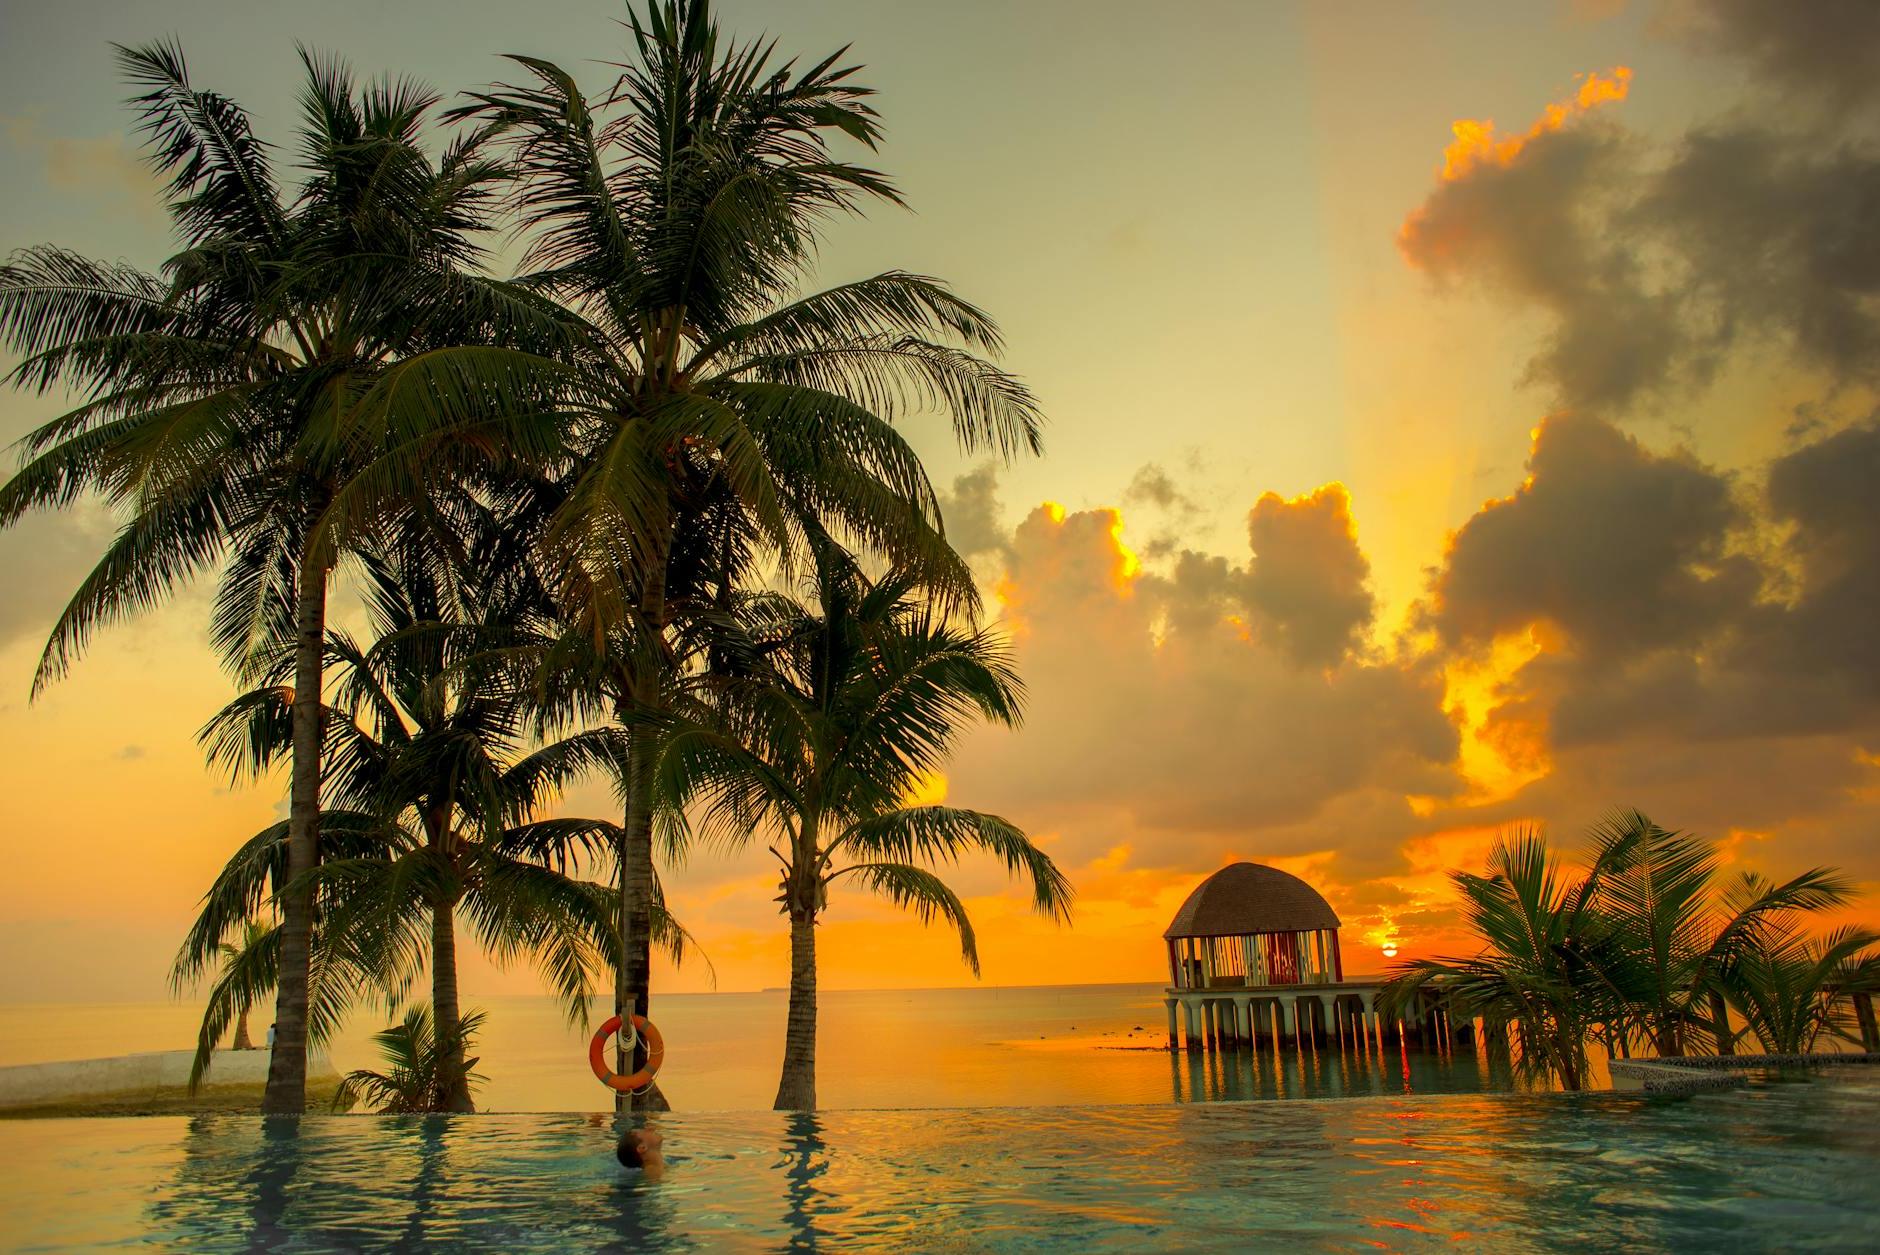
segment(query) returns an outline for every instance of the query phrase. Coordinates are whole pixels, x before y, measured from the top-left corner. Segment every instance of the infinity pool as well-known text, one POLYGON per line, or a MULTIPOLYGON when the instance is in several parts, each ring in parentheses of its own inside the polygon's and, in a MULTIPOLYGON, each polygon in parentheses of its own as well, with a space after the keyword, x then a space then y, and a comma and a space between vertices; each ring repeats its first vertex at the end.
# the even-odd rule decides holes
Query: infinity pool
POLYGON ((610 1120, 601 1116, 329 1117, 271 1126, 238 1116, 0 1123, 0 1242, 22 1250, 148 1246, 189 1251, 260 1250, 330 1251, 396 1248, 691 1250, 872 1247, 954 1250, 1293 1248, 1480 1246, 1502 1249, 1871 1249, 1880 1217, 1880 1076, 1866 1068, 1688 1097, 1483 1095, 1232 1104, 834 1113, 809 1117, 726 1113, 664 1117, 669 1171, 653 1183, 614 1164, 610 1120))

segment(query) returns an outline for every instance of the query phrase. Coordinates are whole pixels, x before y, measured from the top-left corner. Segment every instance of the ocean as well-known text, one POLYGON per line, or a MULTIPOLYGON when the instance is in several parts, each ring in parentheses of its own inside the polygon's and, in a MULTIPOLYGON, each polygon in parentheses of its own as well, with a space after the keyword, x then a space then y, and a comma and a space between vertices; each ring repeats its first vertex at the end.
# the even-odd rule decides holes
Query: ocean
MULTIPOLYGON (((1153 984, 823 992, 820 1007, 818 1102, 825 1109, 1075 1105, 1185 1102, 1243 1098, 1481 1091, 1511 1088, 1513 1082, 1478 1055, 1369 1054, 1331 1044, 1313 1051, 1196 1057, 1168 1053, 1161 986, 1153 984)), ((661 1086, 678 1111, 731 1111, 769 1108, 774 1098, 782 1056, 787 994, 772 992, 655 995, 651 1014, 668 1044, 661 1086)), ((556 1003, 545 996, 464 997, 464 1005, 489 1014, 474 1049, 487 1082, 477 1093, 480 1110, 513 1112, 594 1111, 610 1107, 610 1093, 594 1079, 585 1060, 590 1029, 570 1026, 556 1003)), ((43 1004, 0 1006, 0 1066, 192 1047, 200 1009, 191 1003, 43 1004)), ((389 1022, 380 1009, 357 1010, 329 1051, 340 1071, 378 1064, 371 1034, 389 1022)), ((250 1026, 256 1041, 263 1040, 268 1017, 262 1012, 250 1026)), ((607 1013, 597 1006, 593 1026, 607 1013)))

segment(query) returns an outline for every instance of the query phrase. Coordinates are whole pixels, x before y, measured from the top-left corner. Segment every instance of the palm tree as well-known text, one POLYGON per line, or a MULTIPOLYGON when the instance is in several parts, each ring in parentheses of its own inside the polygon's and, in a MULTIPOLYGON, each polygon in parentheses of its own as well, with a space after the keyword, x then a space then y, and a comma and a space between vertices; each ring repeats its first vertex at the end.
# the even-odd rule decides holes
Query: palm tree
POLYGON ((616 987, 617 1011, 647 1013, 654 811, 650 765, 658 750, 657 719, 675 686, 673 576, 684 516, 715 496, 734 505, 745 540, 788 558, 806 531, 825 527, 892 556, 969 602, 971 575, 941 539, 935 497, 918 458, 891 421, 911 404, 947 414, 964 448, 1038 449, 1039 417, 1028 390, 983 357, 1000 349, 992 320, 933 279, 894 271, 805 296, 801 292, 825 221, 898 196, 883 175, 835 156, 833 140, 874 147, 881 133, 865 89, 835 54, 804 68, 775 62, 773 43, 724 40, 705 0, 655 0, 629 17, 633 59, 601 100, 591 103, 564 68, 534 57, 513 57, 528 81, 480 92, 456 115, 492 127, 508 142, 520 180, 518 207, 532 238, 520 284, 561 303, 572 322, 579 382, 565 391, 569 460, 560 503, 546 523, 542 542, 571 623, 595 640, 621 633, 633 669, 619 716, 639 730, 629 739, 620 892, 626 937, 616 987))
POLYGON ((463 1013, 452 1028, 434 1022, 430 1009, 421 1004, 410 1007, 400 1022, 374 1035, 388 1066, 385 1072, 363 1069, 348 1073, 333 1101, 336 1109, 346 1109, 363 1099, 383 1114, 412 1114, 462 1110, 461 1101, 486 1079, 472 1070, 479 1059, 467 1056, 468 1045, 485 1020, 483 1011, 463 1013))
POLYGON ((23 358, 10 380, 23 388, 76 387, 85 400, 23 442, 29 460, 0 492, 0 527, 34 508, 68 506, 86 492, 102 493, 129 520, 54 626, 34 689, 61 675, 100 625, 155 604, 201 571, 221 572, 211 638, 244 678, 284 640, 294 646, 289 842, 291 874, 282 888, 277 1033, 263 1110, 296 1113, 304 1107, 312 906, 303 878, 319 857, 321 669, 328 583, 347 536, 322 522, 340 489, 370 467, 370 491, 353 492, 349 518, 362 529, 389 498, 463 457, 482 456, 496 434, 513 454, 540 407, 544 366, 526 352, 480 345, 550 345, 559 333, 534 296, 471 274, 502 167, 482 156, 480 135, 453 145, 434 162, 420 146, 436 97, 405 79, 357 88, 344 64, 304 53, 299 188, 287 192, 276 181, 272 153, 236 102, 192 84, 180 48, 163 43, 118 50, 155 169, 169 178, 167 200, 180 247, 157 275, 43 245, 20 252, 0 271, 0 340, 23 358))
POLYGON ((262 1000, 272 987, 272 982, 249 984, 237 975, 245 967, 254 966, 252 959, 262 948, 272 931, 271 926, 256 920, 244 922, 237 942, 224 942, 221 948, 224 962, 221 983, 233 984, 240 992, 235 995, 236 1020, 231 1045, 233 1051, 251 1051, 255 1048, 249 1033, 249 1016, 253 1006, 262 1000))
MULTIPOLYGON (((288 879, 288 824, 283 820, 260 830, 235 851, 212 884, 171 968, 171 987, 180 993, 215 972, 199 1030, 189 1083, 193 1094, 211 1067, 216 1045, 230 1026, 278 986, 282 931, 278 921, 263 923, 259 918, 272 902, 281 902, 288 879), (227 938, 237 935, 242 939, 233 949, 227 938)), ((374 973, 338 939, 328 943, 323 922, 333 905, 329 894, 314 899, 307 1027, 309 1047, 320 1047, 330 1040, 352 1003, 379 987, 374 973)), ((378 847, 383 837, 371 815, 328 811, 322 816, 322 842, 329 856, 351 857, 378 847)), ((288 718, 284 704, 275 703, 276 740, 285 741, 288 718)))
POLYGON ((915 911, 924 923, 940 917, 956 928, 967 965, 978 974, 976 940, 963 903, 931 868, 973 850, 986 851, 1029 880, 1036 910, 1068 921, 1073 888, 1053 862, 1013 824, 998 816, 953 806, 913 804, 920 785, 940 772, 958 735, 976 718, 1016 725, 1023 691, 1005 647, 985 631, 953 627, 908 572, 894 571, 877 584, 866 579, 851 558, 831 544, 817 546, 816 609, 775 594, 748 597, 742 616, 762 667, 749 676, 720 682, 712 713, 673 720, 659 764, 659 786, 677 810, 693 809, 711 834, 737 844, 766 831, 781 870, 779 901, 790 922, 792 964, 786 1050, 775 1107, 812 1110, 816 1101, 817 978, 815 929, 832 886, 848 881, 915 911))
MULTIPOLYGON (((553 746, 525 756, 523 708, 498 664, 525 611, 501 594, 502 583, 451 570, 416 536, 386 552, 368 549, 364 557, 368 613, 376 639, 368 648, 338 630, 327 635, 334 696, 326 712, 328 787, 333 803, 369 820, 373 843, 325 861, 310 874, 325 903, 321 936, 378 985, 397 994, 412 973, 428 963, 438 1041, 459 1042, 456 919, 463 915, 482 947, 501 961, 525 955, 539 966, 577 1022, 585 1019, 591 977, 618 924, 607 891, 547 864, 575 843, 616 843, 618 828, 600 821, 534 818, 559 778, 541 768, 553 746)), ((203 731, 211 759, 245 775, 263 771, 288 751, 279 688, 263 687, 234 700, 203 731)), ((663 938, 682 951, 682 934, 659 912, 663 938)), ((472 1110, 467 1086, 451 1093, 448 1110, 472 1110)))
POLYGON ((1514 1026, 1517 1062, 1532 1074, 1556 1079, 1565 1090, 1580 1090, 1587 1080, 1587 1040, 1597 1026, 1612 1023, 1623 1015, 1627 990, 1636 984, 1627 950, 1597 906, 1604 888, 1635 854, 1637 837, 1603 844, 1585 874, 1573 876, 1553 857, 1540 830, 1522 829, 1499 841, 1489 856, 1486 876, 1456 870, 1449 874, 1462 900, 1464 920, 1485 946, 1477 956, 1417 959, 1394 964, 1381 1003, 1391 1013, 1410 1005, 1427 986, 1464 1014, 1514 1026))
MULTIPOLYGON (((1799 909, 1769 914, 1750 943, 1743 946, 1723 978, 1729 1003, 1736 1007, 1766 1053, 1797 1054, 1812 1052, 1824 1035, 1859 1045, 1862 1039, 1851 1002, 1853 996, 1880 991, 1880 931, 1845 925, 1817 938, 1806 935, 1799 926, 1799 909)), ((1745 909, 1767 896, 1775 887, 1754 873, 1745 873, 1725 893, 1728 906, 1745 909)))
POLYGON ((1630 957, 1629 971, 1636 980, 1629 1020, 1642 1028, 1660 1057, 1682 1056, 1688 1030, 1699 1025, 1713 1032, 1719 1052, 1728 1053, 1732 1036, 1724 1006, 1728 976, 1745 955, 1757 950, 1771 921, 1794 912, 1815 912, 1837 908, 1852 900, 1853 885, 1830 869, 1811 869, 1779 885, 1756 880, 1756 893, 1745 897, 1740 891, 1720 903, 1715 883, 1720 862, 1714 844, 1687 833, 1666 831, 1635 810, 1616 813, 1593 830, 1594 851, 1623 846, 1632 852, 1601 885, 1599 903, 1630 957))

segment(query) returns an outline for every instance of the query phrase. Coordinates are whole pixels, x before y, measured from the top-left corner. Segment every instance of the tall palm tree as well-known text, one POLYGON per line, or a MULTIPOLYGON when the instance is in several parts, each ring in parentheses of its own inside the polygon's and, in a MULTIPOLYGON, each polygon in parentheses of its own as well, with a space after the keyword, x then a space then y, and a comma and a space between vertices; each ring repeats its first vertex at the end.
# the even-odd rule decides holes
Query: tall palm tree
MULTIPOLYGON (((428 964, 438 1042, 460 1042, 456 925, 461 913, 484 949, 501 960, 526 956, 541 969, 577 1021, 584 1019, 593 971, 609 953, 617 922, 608 891, 548 864, 575 842, 614 844, 618 827, 599 821, 535 818, 558 780, 539 766, 546 753, 526 754, 523 705, 498 664, 525 611, 500 595, 500 582, 452 571, 415 537, 386 552, 365 553, 367 610, 376 639, 368 648, 338 630, 327 634, 334 697, 327 710, 327 790, 335 804, 367 819, 372 844, 323 861, 310 875, 325 905, 322 938, 388 991, 399 992, 411 973, 428 964)), ((237 698, 204 731, 211 758, 244 774, 262 771, 288 751, 282 692, 265 686, 237 698)), ((460 1077, 447 1109, 472 1110, 470 1091, 460 1077)), ((676 948, 683 937, 660 912, 657 922, 676 948)))
POLYGON ((1638 984, 1630 991, 1631 1015, 1661 1057, 1682 1056, 1690 1028, 1705 1027, 1714 1034, 1720 1051, 1727 1051, 1731 1035, 1724 1007, 1728 975, 1745 956, 1759 948, 1764 930, 1778 919, 1796 912, 1817 912, 1845 905, 1855 892, 1851 882, 1829 869, 1814 868, 1780 884, 1755 880, 1756 892, 1744 897, 1741 881, 1728 899, 1721 899, 1716 884, 1720 862, 1714 844, 1691 834, 1664 830, 1636 810, 1615 813, 1592 831, 1595 856, 1606 848, 1623 846, 1632 852, 1600 886, 1599 904, 1630 957, 1629 971, 1638 984))
POLYGON ((79 389, 84 402, 26 438, 26 463, 0 493, 0 527, 34 508, 67 506, 88 492, 102 493, 128 520, 54 627, 34 687, 58 677, 101 624, 153 605, 199 572, 220 571, 212 640, 244 677, 283 640, 296 648, 289 830, 291 874, 282 888, 277 1033, 263 1110, 297 1113, 304 1105, 312 902, 303 876, 318 860, 321 670, 328 583, 345 538, 322 521, 340 489, 369 467, 373 492, 354 492, 349 517, 361 527, 397 488, 412 489, 419 472, 487 449, 474 437, 485 423, 512 454, 531 427, 518 419, 541 409, 544 366, 521 348, 556 344, 560 326, 531 295, 475 275, 495 186, 506 176, 473 135, 433 160, 420 143, 436 97, 405 79, 357 87, 343 63, 306 53, 296 188, 277 182, 272 151, 235 101, 192 84, 180 47, 162 43, 118 50, 154 167, 168 178, 167 202, 180 248, 156 275, 44 245, 18 252, 0 272, 0 341, 24 358, 10 378, 18 387, 79 389))
POLYGON ((1068 921, 1073 889, 1056 865, 1013 824, 998 816, 964 808, 912 802, 922 784, 941 770, 958 735, 978 718, 1015 726, 1023 690, 1005 647, 985 631, 954 627, 904 570, 871 583, 848 555, 831 544, 818 545, 814 608, 780 595, 753 595, 742 614, 762 668, 719 684, 711 713, 673 719, 659 764, 659 787, 678 810, 693 809, 710 834, 737 844, 766 833, 780 868, 780 904, 790 923, 792 966, 785 1056, 775 1106, 781 1110, 815 1108, 817 1009, 816 927, 833 886, 847 881, 915 911, 923 921, 942 918, 958 932, 964 961, 978 974, 977 944, 964 904, 932 868, 973 850, 987 852, 1030 881, 1035 909, 1068 921))
MULTIPOLYGON (((280 820, 256 833, 236 850, 210 886, 171 968, 171 987, 181 993, 214 972, 200 1027, 188 1085, 193 1093, 212 1066, 216 1045, 232 1023, 278 987, 282 934, 278 919, 263 923, 260 917, 283 898, 288 880, 289 823, 280 820), (232 955, 227 938, 237 935, 242 939, 232 955)), ((312 910, 307 1031, 310 1049, 326 1044, 339 1027, 348 1008, 381 986, 374 972, 338 938, 328 943, 323 922, 334 903, 316 892, 312 910)), ((380 847, 384 838, 372 816, 330 810, 322 815, 322 841, 328 856, 351 857, 380 847)), ((274 739, 285 743, 288 718, 285 706, 276 702, 274 739)))
POLYGON ((1517 1062, 1532 1074, 1553 1078, 1566 1090, 1583 1089, 1587 1078, 1587 1039, 1599 1025, 1610 1024, 1624 1015, 1626 991, 1635 985, 1629 954, 1598 907, 1601 890, 1635 856, 1637 837, 1602 845, 1588 870, 1576 876, 1559 864, 1539 829, 1523 829, 1500 840, 1490 854, 1486 876, 1455 870, 1449 875, 1461 899, 1464 919, 1485 947, 1476 956, 1415 959, 1394 964, 1381 1003, 1390 1012, 1412 1004, 1426 986, 1435 989, 1454 1009, 1514 1027, 1517 1062))
POLYGON ((1028 390, 985 359, 1001 345, 993 321, 933 279, 897 271, 803 295, 820 231, 830 218, 900 198, 883 175, 835 155, 835 140, 874 147, 881 133, 865 89, 835 53, 805 68, 776 61, 774 44, 723 39, 706 0, 653 0, 630 16, 631 60, 610 90, 591 102, 565 68, 534 57, 513 57, 527 81, 481 92, 457 115, 493 128, 508 142, 520 179, 517 203, 531 240, 521 284, 562 304, 572 319, 579 383, 566 390, 569 459, 563 500, 545 526, 544 542, 570 621, 596 639, 625 633, 632 672, 622 716, 639 730, 629 739, 620 891, 626 936, 615 990, 620 1013, 648 1011, 653 805, 650 764, 658 750, 655 720, 674 687, 672 579, 683 515, 714 495, 733 503, 749 541, 788 559, 806 529, 823 527, 924 569, 926 579, 969 601, 971 575, 941 539, 935 497, 918 458, 891 421, 911 405, 947 415, 965 449, 1037 450, 1040 418, 1028 390))
POLYGON ((252 959, 264 946, 272 928, 261 921, 251 920, 245 922, 236 941, 225 941, 221 947, 223 958, 222 982, 234 984, 243 991, 235 996, 236 1019, 230 1048, 237 1051, 252 1051, 254 1046, 249 1030, 249 1016, 254 1005, 260 1002, 272 988, 272 982, 250 984, 237 976, 244 967, 252 966, 252 959))

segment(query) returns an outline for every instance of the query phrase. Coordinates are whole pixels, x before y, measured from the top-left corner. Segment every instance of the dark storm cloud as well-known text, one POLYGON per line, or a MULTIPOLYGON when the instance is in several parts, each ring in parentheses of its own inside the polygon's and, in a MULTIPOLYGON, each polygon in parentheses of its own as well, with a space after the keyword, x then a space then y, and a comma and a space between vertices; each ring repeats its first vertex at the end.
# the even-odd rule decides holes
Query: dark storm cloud
POLYGON ((1686 0, 1669 6, 1673 28, 1699 49, 1737 58, 1754 70, 1764 81, 1792 95, 1816 98, 1827 104, 1843 108, 1880 100, 1880 5, 1870 0, 1700 0, 1686 0))
POLYGON ((1442 179, 1405 222, 1398 241, 1406 260, 1442 284, 1473 283, 1512 303, 1541 308, 1553 317, 1551 330, 1530 363, 1530 378, 1546 384, 1568 408, 1615 415, 1641 403, 1678 401, 1683 387, 1708 381, 1728 353, 1739 347, 1794 354, 1838 383, 1872 383, 1880 373, 1880 154, 1871 129, 1776 109, 1777 125, 1735 118, 1694 128, 1669 148, 1656 148, 1602 114, 1533 135, 1498 157, 1476 161, 1442 179))
POLYGON ((1792 605, 1764 614, 1744 648, 1753 658, 1758 648, 1773 656, 1771 670, 1809 674, 1871 706, 1880 707, 1880 423, 1871 422, 1827 437, 1777 460, 1768 473, 1768 506, 1778 521, 1793 526, 1787 547, 1800 579, 1799 593, 1792 605))
POLYGON ((1511 681, 1505 715, 1543 722, 1556 749, 1646 739, 1712 742, 1722 739, 1870 734, 1880 729, 1880 652, 1873 645, 1880 606, 1880 426, 1869 423, 1829 435, 1771 462, 1752 491, 1681 455, 1657 455, 1606 424, 1584 419, 1553 419, 1539 432, 1527 483, 1510 498, 1487 506, 1460 529, 1434 582, 1426 618, 1451 649, 1467 652, 1500 634, 1547 623, 1562 635, 1511 681))
POLYGON ((1719 619, 1735 616, 1755 595, 1759 578, 1746 561, 1726 554, 1726 541, 1744 521, 1727 478, 1683 455, 1655 455, 1609 424, 1585 417, 1557 416, 1541 425, 1528 465, 1530 478, 1512 497, 1492 503, 1459 528, 1436 582, 1431 621, 1448 643, 1467 646, 1542 621, 1563 630, 1575 651, 1608 659, 1697 640, 1719 619))
POLYGON ((1675 297, 1644 287, 1645 264, 1635 250, 1645 242, 1624 239, 1609 228, 1633 183, 1636 145, 1618 128, 1598 122, 1534 136, 1506 165, 1488 161, 1441 183, 1406 221, 1398 242, 1407 260, 1442 283, 1475 282, 1500 295, 1547 309, 1555 319, 1554 331, 1530 365, 1531 376, 1551 382, 1567 405, 1595 409, 1621 408, 1665 386, 1690 355, 1676 318, 1675 297))
POLYGON ((1638 230, 1672 251, 1684 308, 1709 324, 1712 352, 1740 337, 1762 339, 1793 349, 1840 379, 1871 379, 1880 367, 1880 170, 1880 150, 1831 142, 1811 142, 1755 127, 1727 126, 1700 129, 1689 134, 1672 161, 1652 178, 1639 205, 1613 228, 1638 230))

